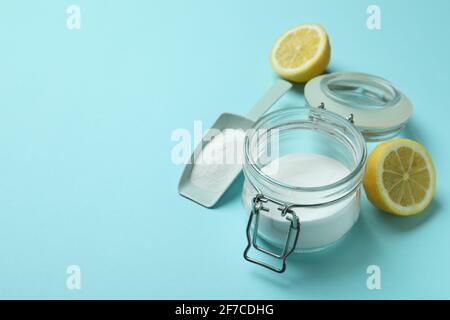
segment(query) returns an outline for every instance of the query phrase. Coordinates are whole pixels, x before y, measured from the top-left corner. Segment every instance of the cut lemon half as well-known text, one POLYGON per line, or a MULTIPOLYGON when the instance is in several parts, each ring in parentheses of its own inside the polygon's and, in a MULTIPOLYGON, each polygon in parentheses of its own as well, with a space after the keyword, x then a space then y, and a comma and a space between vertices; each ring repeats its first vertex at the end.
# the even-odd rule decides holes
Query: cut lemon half
POLYGON ((409 216, 422 212, 430 203, 435 193, 436 185, 436 174, 434 165, 431 156, 423 146, 416 142, 408 139, 395 139, 378 145, 373 151, 368 158, 366 168, 366 173, 364 179, 364 187, 368 198, 374 206, 382 210, 396 215, 405 216, 409 216))
POLYGON ((270 56, 270 61, 273 68, 282 78, 295 82, 302 83, 306 82, 324 72, 330 60, 331 50, 327 33, 323 27, 317 24, 303 24, 289 30, 279 37, 272 48, 270 56))

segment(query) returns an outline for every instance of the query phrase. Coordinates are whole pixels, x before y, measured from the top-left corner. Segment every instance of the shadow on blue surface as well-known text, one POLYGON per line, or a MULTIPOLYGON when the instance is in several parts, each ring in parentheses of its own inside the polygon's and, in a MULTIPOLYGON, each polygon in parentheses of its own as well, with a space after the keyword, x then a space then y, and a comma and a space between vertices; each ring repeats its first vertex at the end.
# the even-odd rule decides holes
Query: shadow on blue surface
POLYGON ((375 219, 379 222, 384 223, 385 227, 393 229, 400 231, 407 231, 415 229, 429 221, 433 217, 440 211, 442 212, 442 208, 440 202, 438 198, 435 198, 427 209, 423 212, 419 214, 413 216, 407 217, 401 217, 392 215, 387 213, 381 212, 375 215, 375 219))
POLYGON ((419 227, 431 219, 441 208, 438 200, 435 199, 428 209, 423 213, 412 217, 398 217, 385 213, 380 212, 375 208, 371 208, 362 212, 358 222, 350 232, 331 247, 319 252, 294 254, 287 259, 287 270, 285 274, 280 276, 274 276, 273 272, 262 270, 259 268, 251 272, 251 275, 260 280, 281 288, 300 289, 306 286, 317 284, 329 281, 334 281, 338 278, 349 278, 352 273, 361 274, 362 269, 374 263, 374 259, 382 254, 383 246, 379 245, 374 234, 376 231, 374 227, 379 223, 398 232, 408 231, 419 227))
POLYGON ((294 254, 287 259, 287 270, 285 274, 274 278, 273 272, 257 269, 251 275, 261 280, 269 282, 273 285, 282 288, 300 288, 304 287, 305 283, 323 282, 335 280, 336 278, 343 277, 350 273, 356 272, 360 273, 361 269, 361 265, 366 266, 374 262, 371 259, 380 248, 377 244, 375 240, 371 229, 364 214, 361 214, 359 220, 352 230, 347 235, 332 246, 320 252, 294 254))

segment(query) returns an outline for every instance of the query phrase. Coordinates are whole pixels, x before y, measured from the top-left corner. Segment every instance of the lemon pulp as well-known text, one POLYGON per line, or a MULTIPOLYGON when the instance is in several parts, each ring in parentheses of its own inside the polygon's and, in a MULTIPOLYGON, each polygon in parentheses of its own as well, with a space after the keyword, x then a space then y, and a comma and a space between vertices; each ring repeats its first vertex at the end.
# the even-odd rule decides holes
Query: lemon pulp
POLYGON ((282 77, 288 80, 296 82, 305 82, 323 73, 329 63, 331 51, 327 34, 324 28, 317 24, 304 24, 286 31, 275 43, 271 52, 271 64, 275 71, 282 77))
POLYGON ((376 207, 393 214, 406 216, 416 214, 424 210, 430 204, 435 192, 436 177, 434 165, 431 157, 424 147, 414 141, 407 139, 397 139, 380 144, 376 147, 368 159, 366 169, 366 174, 364 180, 364 185, 368 198, 376 207))

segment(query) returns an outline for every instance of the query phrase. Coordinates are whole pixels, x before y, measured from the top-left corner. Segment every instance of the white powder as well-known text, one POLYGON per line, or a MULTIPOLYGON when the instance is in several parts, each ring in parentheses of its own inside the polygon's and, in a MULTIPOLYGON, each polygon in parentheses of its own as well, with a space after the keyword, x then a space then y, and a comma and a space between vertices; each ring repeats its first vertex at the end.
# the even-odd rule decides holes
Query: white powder
POLYGON ((263 172, 269 174, 277 180, 286 184, 297 187, 316 187, 328 185, 336 182, 348 175, 350 173, 349 169, 340 162, 332 158, 316 154, 310 154, 296 153, 276 159, 262 169, 263 172))
POLYGON ((220 192, 233 181, 242 169, 243 159, 243 145, 246 131, 237 129, 226 129, 214 137, 210 142, 206 144, 202 151, 195 160, 195 164, 193 167, 190 178, 191 182, 196 186, 207 191, 214 192, 220 192))
MULTIPOLYGON (((331 244, 340 238, 352 227, 359 215, 360 207, 358 194, 354 194, 346 199, 324 207, 310 208, 300 208, 295 210, 301 222, 301 234, 296 250, 315 250, 331 244)), ((271 177, 288 185, 300 187, 316 187, 328 185, 338 181, 349 174, 350 170, 337 160, 322 155, 298 153, 288 155, 275 160, 263 169, 264 172, 270 172, 271 177)), ((262 236, 268 241, 278 246, 284 246, 287 222, 278 213, 275 205, 269 204, 270 213, 263 212, 260 222, 262 236)), ((291 203, 314 202, 314 199, 304 194, 302 199, 298 199, 298 193, 286 190, 283 194, 283 200, 291 203)), ((251 201, 255 194, 254 190, 246 182, 243 193, 243 204, 249 213, 251 201)), ((277 196, 268 194, 266 196, 277 196)))

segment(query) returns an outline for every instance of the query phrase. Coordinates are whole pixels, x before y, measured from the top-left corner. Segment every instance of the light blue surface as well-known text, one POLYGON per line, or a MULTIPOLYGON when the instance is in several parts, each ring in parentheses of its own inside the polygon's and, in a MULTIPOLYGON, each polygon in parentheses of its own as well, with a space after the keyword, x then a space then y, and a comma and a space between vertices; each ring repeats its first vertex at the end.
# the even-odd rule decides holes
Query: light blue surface
MULTIPOLYGON (((449 1, 298 1, 138 1, 55 1, 3 1, 0 12, 0 236, 0 298, 273 298, 280 299, 342 298, 450 298, 450 214, 447 202, 450 189, 448 162, 450 145, 448 93, 450 73, 448 31, 449 1), (330 71, 360 71, 380 75, 390 80, 409 96, 416 108, 405 134, 424 144, 432 154, 438 171, 437 195, 428 212, 413 218, 402 219, 381 214, 363 198, 363 213, 358 223, 341 244, 325 252, 290 257, 286 274, 278 275, 245 262, 243 258, 245 220, 239 197, 240 186, 236 185, 217 209, 207 210, 179 196, 175 188, 183 168, 171 163, 171 132, 177 128, 193 129, 193 120, 203 120, 206 128, 224 111, 245 114, 276 77, 268 62, 269 50, 276 37, 288 28, 302 22, 321 22, 328 30, 333 50, 330 71), (374 2, 382 9, 382 31, 371 31, 366 28, 366 7, 374 2), (372 264, 380 265, 382 273, 382 291, 371 291, 366 288, 366 267, 372 264), (66 288, 66 268, 74 263, 82 269, 82 290, 73 292, 66 288), (66 7, 74 3, 81 7, 81 30, 67 30, 66 25, 66 7)), ((277 107, 303 104, 302 86, 297 86, 277 107)))

